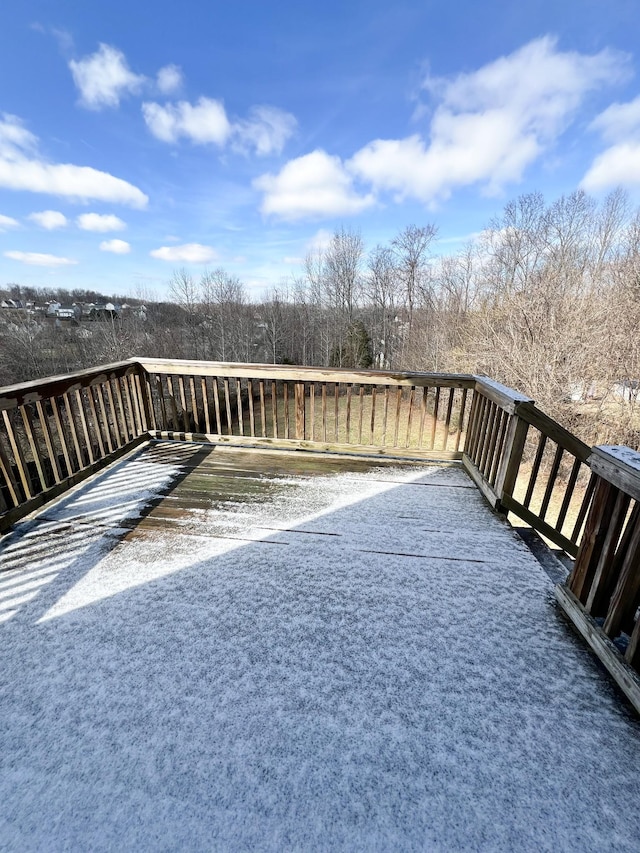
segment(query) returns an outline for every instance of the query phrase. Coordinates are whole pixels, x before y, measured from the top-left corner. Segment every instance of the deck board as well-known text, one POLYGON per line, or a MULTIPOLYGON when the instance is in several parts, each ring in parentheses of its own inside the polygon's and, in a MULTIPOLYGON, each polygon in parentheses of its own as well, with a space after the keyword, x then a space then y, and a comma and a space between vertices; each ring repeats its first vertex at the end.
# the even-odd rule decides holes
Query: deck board
POLYGON ((175 849, 516 850, 636 851, 640 822, 633 795, 640 787, 640 727, 595 661, 573 634, 555 607, 552 584, 534 557, 504 521, 492 514, 464 472, 455 466, 157 443, 107 470, 0 542, 0 633, 4 658, 0 679, 0 846, 9 849, 175 849))

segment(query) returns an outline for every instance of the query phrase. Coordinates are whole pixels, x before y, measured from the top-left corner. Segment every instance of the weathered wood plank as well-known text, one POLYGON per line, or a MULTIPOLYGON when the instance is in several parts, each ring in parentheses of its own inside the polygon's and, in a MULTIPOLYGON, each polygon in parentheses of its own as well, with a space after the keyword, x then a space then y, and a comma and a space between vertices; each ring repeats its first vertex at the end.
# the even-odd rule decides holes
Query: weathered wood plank
POLYGON ((225 404, 225 408, 227 423, 227 433, 229 436, 233 434, 232 425, 231 407, 230 396, 230 386, 228 377, 223 377, 223 383, 225 404))
POLYGON ((533 403, 531 398, 497 382, 487 377, 476 376, 475 388, 485 397, 512 415, 518 406, 527 403, 533 403))
POLYGON ((429 445, 430 450, 435 450, 435 442, 437 426, 439 405, 440 401, 441 389, 438 385, 435 392, 434 407, 432 423, 432 427, 429 445))
POLYGON ((236 378, 235 382, 236 388, 236 400, 238 420, 238 430, 240 435, 244 436, 244 415, 242 401, 242 388, 240 379, 236 378))
POLYGON ((567 586, 582 604, 586 602, 597 564, 600 558, 606 537, 609 520, 613 511, 618 492, 605 480, 599 479, 574 567, 567 581, 567 586))
POLYGON ((552 441, 561 446, 574 456, 584 462, 590 457, 591 449, 587 445, 531 403, 517 405, 517 412, 519 416, 537 429, 552 441))
POLYGON ((465 417, 468 392, 468 388, 463 388, 462 393, 458 423, 458 426, 456 431, 455 446, 457 452, 460 448, 460 444, 462 432, 465 424, 465 417))
POLYGON ((558 585, 555 589, 555 595, 560 605, 575 627, 607 669, 639 714, 640 712, 640 679, 637 674, 622 657, 616 647, 598 626, 590 615, 585 612, 580 602, 566 586, 558 585))
POLYGON ((88 423, 84 405, 84 400, 82 392, 77 390, 75 393, 76 409, 78 413, 80 421, 84 442, 84 447, 88 460, 88 464, 92 464, 95 460, 92 446, 92 442, 89 435, 88 423))
MULTIPOLYGON (((57 452, 54 448, 54 444, 48 419, 44 410, 42 402, 38 401, 35 404, 37 414, 44 440, 55 483, 59 483, 62 478, 60 471, 57 452)), ((88 389, 87 393, 91 398, 91 393, 88 389)))
POLYGON ((615 588, 613 592, 603 627, 603 631, 610 637, 615 638, 621 629, 626 628, 627 623, 632 620, 638 606, 638 598, 640 591, 640 521, 636 520, 615 588))
POLYGON ((36 468, 41 490, 45 490, 48 486, 44 471, 42 456, 35 432, 30 410, 28 406, 19 407, 27 440, 36 468))
POLYGON ((261 433, 262 437, 266 437, 267 434, 266 429, 266 414, 265 391, 264 380, 260 379, 259 382, 260 410, 261 424, 261 433))
POLYGON ((185 360, 153 359, 145 357, 134 360, 147 371, 164 374, 186 374, 207 375, 289 381, 298 381, 324 383, 406 386, 439 385, 443 387, 459 387, 474 388, 478 378, 470 374, 459 374, 362 370, 355 371, 347 368, 324 368, 266 364, 213 362, 185 360))
POLYGON ((305 387, 304 383, 296 383, 294 388, 295 398, 295 439, 305 439, 305 387))
POLYGON ((29 499, 33 496, 31 483, 25 458, 19 440, 15 433, 11 420, 7 411, 3 409, 2 414, 4 420, 5 428, 18 472, 18 475, 27 499, 29 499))
POLYGON ((462 462, 467 472, 479 490, 494 510, 497 508, 500 502, 498 496, 488 482, 484 478, 473 462, 468 456, 463 455, 462 462))
POLYGON ((552 542, 560 547, 570 556, 575 557, 578 551, 578 546, 555 528, 545 521, 541 519, 536 515, 517 501, 510 494, 503 494, 500 499, 501 508, 506 511, 512 512, 537 531, 552 542))
POLYGON ((339 443, 302 441, 292 438, 288 440, 281 438, 267 438, 232 435, 210 435, 170 431, 150 431, 148 437, 154 439, 205 442, 217 445, 245 448, 292 450, 304 450, 315 453, 333 453, 371 457, 384 456, 388 458, 395 458, 438 461, 460 461, 463 453, 452 451, 434 451, 388 447, 339 443))
POLYGON ((67 444, 67 439, 63 427, 59 409, 56 398, 52 398, 49 402, 50 406, 51 406, 55 425, 62 451, 67 471, 67 476, 71 476, 73 473, 69 452, 67 444))
POLYGON ((631 499, 622 492, 618 492, 611 516, 608 521, 608 526, 602 549, 596 565, 593 578, 586 601, 585 610, 595 616, 601 615, 602 611, 606 611, 617 578, 616 563, 616 552, 631 499))
POLYGON ((78 437, 74 414, 72 410, 71 403, 67 394, 63 394, 62 398, 67 418, 67 422, 71 436, 72 443, 79 469, 84 467, 84 461, 78 437))
POLYGON ((635 499, 640 501, 640 452, 632 450, 628 447, 612 446, 598 446, 594 447, 589 457, 589 464, 593 472, 602 477, 635 499))

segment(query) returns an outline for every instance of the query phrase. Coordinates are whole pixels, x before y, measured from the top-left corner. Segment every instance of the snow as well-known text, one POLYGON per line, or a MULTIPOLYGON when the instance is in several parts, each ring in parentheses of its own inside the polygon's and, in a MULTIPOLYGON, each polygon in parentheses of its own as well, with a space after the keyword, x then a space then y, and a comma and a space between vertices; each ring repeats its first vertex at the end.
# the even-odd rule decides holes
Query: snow
POLYGON ((640 727, 591 655, 558 615, 547 575, 512 530, 491 513, 462 470, 444 466, 376 467, 369 472, 265 478, 263 497, 212 503, 170 523, 125 534, 153 499, 167 490, 193 451, 161 443, 114 467, 33 522, 27 522, 0 548, 3 664, 0 679, 0 845, 1 849, 270 850, 637 850, 640 826, 634 795, 640 788, 640 727))
POLYGON ((595 449, 616 459, 624 463, 631 468, 640 472, 640 452, 626 446, 620 445, 611 446, 601 445, 595 449))

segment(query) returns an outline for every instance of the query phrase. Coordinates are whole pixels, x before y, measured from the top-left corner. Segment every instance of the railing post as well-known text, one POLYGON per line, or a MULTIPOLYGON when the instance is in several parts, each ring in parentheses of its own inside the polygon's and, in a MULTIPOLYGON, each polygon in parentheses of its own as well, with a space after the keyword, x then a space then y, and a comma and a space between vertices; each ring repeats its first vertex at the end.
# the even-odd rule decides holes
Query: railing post
POLYGON ((520 418, 517 410, 510 415, 505 437, 502 457, 499 464, 494 488, 500 502, 506 496, 512 496, 523 454, 529 426, 526 421, 520 418))

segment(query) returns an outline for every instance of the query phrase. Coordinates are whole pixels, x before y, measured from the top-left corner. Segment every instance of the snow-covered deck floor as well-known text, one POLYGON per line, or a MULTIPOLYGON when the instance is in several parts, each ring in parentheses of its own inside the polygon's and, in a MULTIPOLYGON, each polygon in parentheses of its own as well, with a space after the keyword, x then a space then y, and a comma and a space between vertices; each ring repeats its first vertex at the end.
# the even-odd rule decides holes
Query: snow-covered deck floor
POLYGON ((453 467, 398 465, 281 454, 217 450, 165 443, 149 446, 52 507, 0 546, 1 669, 0 684, 0 848, 14 850, 520 850, 635 851, 640 847, 640 728, 593 658, 557 613, 548 576, 508 526, 490 512, 464 473, 453 467))

